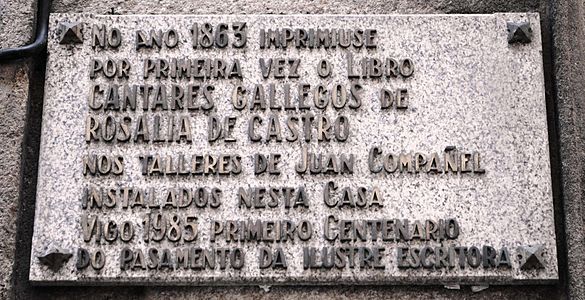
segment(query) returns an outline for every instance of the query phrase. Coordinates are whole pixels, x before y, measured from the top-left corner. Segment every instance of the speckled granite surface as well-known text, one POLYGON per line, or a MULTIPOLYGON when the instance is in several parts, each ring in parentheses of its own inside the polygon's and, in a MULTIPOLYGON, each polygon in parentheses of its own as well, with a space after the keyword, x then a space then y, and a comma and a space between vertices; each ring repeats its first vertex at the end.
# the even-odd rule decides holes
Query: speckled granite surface
MULTIPOLYGON (((308 282, 314 283, 353 282, 384 283, 516 283, 527 281, 552 283, 557 277, 557 271, 539 24, 536 14, 509 14, 454 16, 106 16, 54 14, 51 23, 36 215, 31 264, 31 280, 45 283, 132 282, 210 283, 308 282), (85 119, 88 114, 87 95, 92 83, 88 73, 91 58, 127 58, 133 66, 129 83, 143 84, 139 72, 145 57, 205 57, 241 60, 245 86, 275 81, 262 79, 258 64, 258 58, 280 57, 301 58, 300 78, 289 83, 348 83, 344 73, 347 51, 259 50, 257 37, 260 27, 324 27, 334 28, 349 27, 377 28, 379 49, 354 54, 359 56, 410 58, 415 62, 416 72, 407 79, 359 80, 364 87, 363 104, 359 110, 326 111, 327 116, 348 115, 351 123, 351 135, 347 142, 308 143, 311 152, 356 154, 356 174, 340 176, 300 176, 294 172, 294 164, 299 160, 303 143, 285 143, 252 144, 247 137, 247 123, 253 113, 233 111, 229 99, 236 80, 209 81, 215 86, 216 106, 211 114, 238 116, 238 122, 233 135, 238 141, 227 146, 206 142, 206 113, 190 113, 196 138, 193 143, 169 146, 131 143, 112 145, 96 143, 87 144, 84 139, 85 119), (122 242, 83 243, 80 221, 83 190, 89 184, 106 187, 130 185, 142 188, 156 188, 215 186, 224 190, 220 209, 189 209, 181 212, 199 216, 200 235, 196 243, 161 243, 146 245, 141 238, 141 219, 147 210, 114 209, 88 212, 106 220, 130 221, 138 225, 136 235, 130 245, 138 249, 197 246, 209 247, 209 220, 288 219, 296 221, 305 219, 313 223, 314 237, 308 242, 283 243, 289 264, 288 271, 260 271, 257 267, 256 243, 241 244, 246 253, 246 264, 242 270, 212 271, 120 271, 119 259, 122 242), (302 265, 302 246, 324 247, 322 227, 324 219, 329 213, 344 219, 370 219, 395 218, 416 220, 454 218, 462 225, 459 238, 445 243, 456 245, 507 247, 514 255, 519 245, 544 244, 546 269, 525 271, 519 269, 519 262, 514 256, 512 269, 433 269, 399 270, 395 263, 395 242, 363 243, 387 247, 384 270, 304 271, 302 265), (193 50, 185 40, 175 49, 167 52, 135 51, 133 47, 134 30, 174 27, 186 40, 192 23, 206 20, 212 23, 244 21, 249 25, 249 44, 245 50, 228 49, 215 52, 193 50), (368 150, 376 145, 386 152, 441 152, 448 146, 456 146, 459 151, 481 152, 485 174, 370 174, 367 164, 368 150), (159 154, 184 153, 221 153, 242 155, 243 173, 232 177, 146 178, 141 174, 138 156, 145 153, 159 154), (310 199, 309 209, 289 209, 250 210, 237 207, 236 188, 241 186, 304 186, 310 199), (327 208, 321 199, 323 185, 330 179, 349 187, 379 187, 384 193, 384 207, 372 210, 327 208), (76 255, 57 273, 38 263, 38 256, 55 246, 75 254, 79 247, 104 250, 107 256, 106 266, 100 271, 76 271, 76 255), (127 171, 120 177, 85 178, 81 171, 85 154, 123 154, 127 171), (115 24, 122 31, 125 43, 118 51, 93 51, 90 45, 90 27, 96 23, 115 24), (379 88, 408 88, 410 95, 409 107, 404 111, 380 111, 377 96, 379 88), (282 175, 254 177, 251 156, 256 153, 282 153, 282 175), (535 36, 532 43, 525 45, 507 45, 506 21, 530 20, 535 36), (84 45, 71 46, 58 44, 57 24, 61 21, 81 21, 84 25, 84 45), (324 56, 332 62, 336 71, 330 80, 320 79, 314 72, 315 64, 324 56)), ((411 242, 411 246, 422 246, 425 242, 411 242)), ((232 247, 223 241, 214 246, 232 247)))

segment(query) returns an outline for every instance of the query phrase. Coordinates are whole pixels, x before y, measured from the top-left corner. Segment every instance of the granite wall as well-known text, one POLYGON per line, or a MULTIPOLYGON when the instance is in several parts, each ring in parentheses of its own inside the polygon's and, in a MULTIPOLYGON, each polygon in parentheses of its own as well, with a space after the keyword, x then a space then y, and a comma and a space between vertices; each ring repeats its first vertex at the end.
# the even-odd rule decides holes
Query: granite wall
MULTIPOLYGON (((28 270, 34 211, 36 173, 43 92, 44 62, 42 56, 0 65, 0 290, 0 299, 144 299, 159 299, 230 298, 245 299, 268 298, 291 299, 303 298, 340 299, 366 298, 425 299, 507 299, 551 299, 564 298, 585 299, 585 271, 583 260, 585 253, 585 236, 581 229, 585 221, 582 209, 584 193, 581 186, 585 171, 582 146, 585 138, 585 104, 581 104, 581 96, 585 91, 585 25, 584 2, 575 0, 550 1, 464 0, 330 1, 323 0, 271 1, 211 1, 131 0, 127 1, 109 0, 95 1, 57 0, 52 3, 52 12, 87 12, 99 14, 297 14, 301 13, 322 14, 461 13, 523 12, 530 11, 540 12, 542 22, 547 95, 554 185, 560 272, 561 280, 557 286, 492 286, 480 292, 473 292, 471 287, 462 287, 458 290, 446 289, 442 286, 330 286, 313 287, 309 286, 272 287, 267 291, 258 287, 91 287, 32 287, 28 282, 28 270)), ((35 1, 27 0, 0 0, 0 48, 15 47, 30 42, 34 34, 35 1)))
MULTIPOLYGON (((17 232, 17 218, 19 205, 22 194, 20 190, 22 178, 22 156, 26 129, 30 68, 31 64, 27 61, 17 61, 0 65, 0 135, 0 249, 0 298, 4 299, 14 294, 12 276, 14 268, 17 232)), ((3 0, 0 3, 0 48, 16 47, 29 42, 34 29, 35 4, 31 1, 25 0, 11 1, 7 2, 3 0)))

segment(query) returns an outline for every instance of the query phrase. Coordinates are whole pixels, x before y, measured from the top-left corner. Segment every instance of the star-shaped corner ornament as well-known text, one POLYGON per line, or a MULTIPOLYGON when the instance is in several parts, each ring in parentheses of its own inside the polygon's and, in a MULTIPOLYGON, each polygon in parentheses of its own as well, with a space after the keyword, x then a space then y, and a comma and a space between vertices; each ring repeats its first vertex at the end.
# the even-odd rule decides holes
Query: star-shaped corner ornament
POLYGON ((520 269, 522 270, 541 269, 545 267, 545 263, 543 257, 543 245, 525 245, 518 248, 518 252, 520 260, 520 269))
POLYGON ((72 257, 72 253, 69 253, 61 249, 56 248, 46 251, 42 256, 37 256, 40 262, 45 265, 50 269, 55 272, 59 270, 63 265, 65 263, 72 257))
POLYGON ((74 44, 83 43, 83 37, 82 30, 83 24, 80 22, 61 22, 59 25, 59 44, 74 44))
POLYGON ((531 42, 532 38, 532 29, 529 22, 507 22, 508 38, 508 43, 510 44, 519 43, 526 44, 531 42))

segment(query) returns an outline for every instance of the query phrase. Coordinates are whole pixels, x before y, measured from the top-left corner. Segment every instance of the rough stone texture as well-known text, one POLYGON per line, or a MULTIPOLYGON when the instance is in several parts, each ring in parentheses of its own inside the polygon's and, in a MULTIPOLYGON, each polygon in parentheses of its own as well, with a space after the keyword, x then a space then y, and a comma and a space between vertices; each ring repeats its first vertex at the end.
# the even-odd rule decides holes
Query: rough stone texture
POLYGON ((414 13, 418 14, 431 13, 482 13, 514 11, 518 12, 535 11, 539 9, 542 2, 536 0, 520 1, 492 0, 487 1, 469 0, 450 0, 428 1, 421 0, 411 1, 406 0, 388 1, 379 0, 367 1, 343 0, 339 1, 317 0, 284 1, 240 1, 236 0, 222 1, 205 0, 187 3, 180 3, 172 0, 122 1, 94 1, 58 0, 53 3, 54 12, 80 13, 85 12, 100 14, 112 13, 117 14, 373 14, 414 13))
MULTIPOLYGON (((266 6, 274 7, 274 13, 329 12, 336 10, 345 13, 488 13, 504 11, 537 11, 541 13, 543 33, 545 69, 549 72, 547 76, 547 97, 550 117, 554 117, 557 106, 553 101, 557 93, 562 98, 558 106, 560 125, 566 132, 561 134, 565 169, 570 175, 564 174, 563 206, 557 207, 558 220, 566 222, 569 232, 567 236, 569 241, 571 290, 574 299, 585 299, 582 233, 582 215, 580 211, 584 201, 580 183, 584 173, 580 163, 582 157, 583 133, 581 129, 583 108, 580 103, 585 92, 583 76, 584 49, 582 43, 584 39, 583 12, 584 3, 578 0, 560 1, 389 1, 286 1, 213 1, 201 6, 202 1, 183 2, 177 1, 153 2, 146 5, 140 1, 105 0, 101 1, 56 1, 53 5, 53 12, 85 12, 103 14, 113 11, 139 14, 156 12, 168 14, 183 13, 266 13, 266 6), (553 45, 548 32, 551 28, 555 31, 553 45), (568 214, 566 219, 559 212, 564 208, 568 214)), ((138 287, 51 288, 31 287, 28 281, 30 241, 32 234, 32 220, 34 213, 34 183, 36 176, 34 159, 38 154, 34 149, 37 144, 32 137, 26 157, 23 184, 24 202, 20 211, 18 251, 27 254, 15 262, 14 289, 11 294, 19 299, 68 299, 73 298, 96 299, 165 299, 173 297, 180 299, 207 298, 218 299, 229 298, 294 298, 322 296, 326 298, 386 298, 409 299, 413 298, 508 299, 552 299, 563 298, 567 282, 563 280, 559 286, 522 286, 493 287, 473 295, 467 286, 461 291, 446 290, 441 287, 335 287, 273 287, 268 294, 258 288, 232 288, 228 287, 212 288, 138 287)), ((19 9, 33 6, 22 1, 4 1, 2 5, 15 6, 9 12, 0 8, 0 17, 11 21, 0 27, 0 31, 12 32, 8 39, 20 38, 21 34, 13 24, 19 9)), ((41 83, 45 74, 39 71, 32 81, 41 83)), ((42 101, 42 92, 32 97, 33 103, 42 101)), ((41 135, 37 128, 26 133, 34 137, 41 135)), ((3 237, 1 247, 12 247, 10 243, 4 244, 8 237, 3 237)), ((20 146, 9 144, 16 152, 20 152, 20 146)), ((9 226, 13 226, 15 215, 8 219, 9 226)), ((40 108, 36 108, 37 113, 32 115, 40 119, 40 108)), ((7 186, 14 190, 19 189, 10 182, 7 186)), ((555 156, 556 147, 553 143, 551 155, 555 156)), ((11 269, 2 269, 3 274, 10 273, 11 269)), ((560 181, 560 172, 553 178, 560 181)), ((24 28, 29 34, 33 28, 24 28)), ((551 118, 551 126, 557 123, 551 118)), ((562 250, 560 260, 563 269, 562 250)), ((561 237, 560 246, 565 245, 561 237)), ((15 116, 9 115, 8 120, 15 116)))
MULTIPOLYGON (((527 280, 549 280, 557 278, 552 195, 548 149, 539 22, 536 14, 505 14, 462 16, 340 16, 321 18, 298 16, 268 16, 166 17, 88 16, 73 14, 53 14, 50 22, 49 51, 33 245, 30 280, 46 282, 56 281, 85 282, 99 281, 232 283, 237 282, 292 282, 448 283, 503 283, 527 280), (128 59, 132 67, 128 84, 171 84, 171 80, 142 79, 142 63, 148 57, 208 57, 221 58, 229 64, 236 58, 242 63, 243 81, 222 79, 205 81, 214 85, 213 98, 216 106, 209 115, 239 117, 234 132, 235 143, 206 142, 207 115, 195 111, 189 114, 194 140, 192 144, 116 143, 91 142, 84 141, 85 117, 89 115, 102 119, 105 114, 118 117, 121 113, 89 111, 86 93, 94 82, 107 83, 105 78, 90 80, 88 75, 77 71, 80 66, 90 66, 90 59, 114 57, 128 59), (518 262, 513 258, 513 270, 470 269, 426 271, 421 270, 399 271, 396 262, 395 243, 377 242, 372 245, 387 247, 383 258, 386 271, 302 271, 302 247, 311 246, 319 248, 331 245, 323 240, 323 222, 328 213, 344 219, 406 218, 412 220, 456 218, 461 226, 461 236, 447 245, 507 247, 515 259, 519 245, 544 244, 546 269, 535 272, 520 271, 518 262), (310 109, 313 114, 327 114, 332 120, 341 114, 350 118, 350 138, 344 142, 290 142, 250 143, 247 134, 248 122, 255 113, 265 118, 274 112, 235 111, 229 101, 235 84, 243 84, 249 91, 254 84, 276 83, 276 100, 282 102, 282 80, 263 80, 258 64, 259 58, 302 57, 299 69, 300 79, 290 80, 292 103, 297 103, 297 85, 304 82, 321 83, 330 89, 334 83, 347 83, 347 57, 351 52, 357 62, 362 57, 392 57, 398 60, 408 57, 414 61, 415 73, 407 79, 362 80, 362 106, 357 110, 310 109), (283 243, 289 266, 287 273, 257 269, 257 242, 241 244, 246 254, 246 264, 241 271, 194 271, 178 269, 173 272, 120 271, 118 257, 122 247, 147 249, 156 246, 173 250, 184 247, 231 247, 221 241, 209 243, 211 220, 256 220, 309 220, 313 225, 313 238, 305 243, 283 243), (159 210, 123 209, 81 210, 80 200, 87 185, 107 188, 120 185, 145 189, 157 187, 157 202, 162 202, 167 188, 218 187, 223 191, 220 209, 198 209, 193 206, 172 212, 181 216, 198 215, 200 236, 195 243, 143 243, 142 215, 159 210), (377 50, 280 50, 259 50, 258 40, 260 28, 284 28, 293 21, 302 28, 377 28, 377 50), (457 151, 481 153, 485 174, 441 175, 425 174, 373 174, 367 170, 368 151, 376 146, 386 153, 441 153, 448 145, 457 145, 457 151), (195 50, 185 41, 173 50, 136 51, 132 38, 137 29, 176 28, 182 41, 188 36, 192 22, 229 23, 244 21, 248 24, 248 43, 245 49, 195 50), (217 153, 241 155, 243 168, 242 174, 228 177, 206 176, 148 178, 141 175, 139 155, 164 155, 217 153), (236 189, 259 186, 306 188, 309 209, 283 209, 282 204, 275 209, 253 210, 238 208, 236 189), (328 179, 355 190, 359 187, 379 188, 384 199, 384 209, 327 209, 321 198, 323 188, 328 179), (137 237, 131 242, 100 246, 82 242, 79 217, 86 213, 99 216, 100 220, 131 221, 137 237), (294 173, 294 162, 300 161, 302 147, 308 147, 311 153, 356 155, 355 174, 350 176, 302 176, 294 173), (108 261, 102 272, 75 272, 76 255, 60 272, 52 272, 35 259, 54 246, 75 253, 79 247, 104 250, 108 261), (98 178, 83 175, 80 169, 83 158, 89 154, 123 155, 126 169, 123 176, 98 178), (92 50, 90 36, 91 24, 106 24, 120 29, 125 42, 115 51, 92 50), (381 88, 409 88, 409 107, 403 111, 380 111, 378 97, 381 88), (281 176, 254 176, 251 156, 257 152, 282 154, 281 176), (59 44, 58 22, 80 22, 85 25, 85 43, 74 46, 59 44), (508 44, 507 21, 526 21, 533 24, 534 41, 528 45, 508 44), (327 58, 336 70, 331 78, 320 79, 314 69, 321 58, 327 58)), ((283 137, 289 136, 284 116, 301 116, 300 112, 280 112, 283 137)), ((155 113, 140 110, 123 114, 135 118, 141 114, 151 118, 155 113)), ((157 113, 163 118, 185 116, 185 111, 157 113)), ((266 123, 256 131, 265 136, 266 123)), ((252 101, 249 92, 245 101, 252 101)))
POLYGON ((96 300, 101 299, 176 299, 180 300, 197 299, 206 299, 215 300, 224 299, 235 300, 274 299, 293 300, 302 298, 322 300, 337 299, 343 300, 358 299, 395 299, 399 300, 422 299, 479 299, 483 300, 494 299, 541 300, 557 299, 561 296, 550 287, 537 286, 511 287, 494 286, 477 293, 472 292, 469 287, 464 287, 460 290, 449 290, 439 286, 435 287, 423 286, 343 286, 339 285, 328 287, 317 287, 313 286, 293 287, 274 286, 269 288, 249 287, 152 287, 100 288, 42 288, 43 296, 52 299, 68 299, 75 298, 96 300))
POLYGON ((2 0, 0 3, 0 48, 10 48, 24 45, 33 40, 35 11, 34 6, 36 2, 32 1, 20 0, 10 1, 2 0))
MULTIPOLYGON (((0 215, 0 249, 0 298, 7 298, 10 293, 15 251, 17 221, 17 211, 20 195, 19 189, 21 177, 21 155, 23 140, 25 133, 29 78, 28 72, 29 67, 25 62, 0 65, 0 167, 0 211, 3 211, 0 215)), ((34 30, 33 22, 34 18, 33 1, 21 0, 17 1, 0 1, 0 48, 16 47, 25 44, 30 41, 34 30)))
POLYGON ((585 299, 585 233, 582 228, 585 224, 584 213, 585 198, 584 173, 585 169, 583 147, 585 143, 585 104, 582 99, 585 89, 584 71, 585 67, 585 3, 581 1, 554 1, 554 17, 555 21, 553 26, 554 52, 556 87, 557 99, 558 129, 562 167, 563 202, 567 249, 567 262, 569 266, 568 283, 571 298, 578 299, 585 299))
POLYGON ((11 65, 2 67, 0 74, 0 115, 7 116, 0 121, 0 163, 2 167, 0 171, 0 207, 2 207, 2 214, 0 214, 0 232, 4 238, 0 239, 0 298, 4 297, 9 289, 14 258, 16 233, 16 220, 19 195, 19 187, 21 175, 21 149, 24 135, 28 81, 26 66, 11 65))

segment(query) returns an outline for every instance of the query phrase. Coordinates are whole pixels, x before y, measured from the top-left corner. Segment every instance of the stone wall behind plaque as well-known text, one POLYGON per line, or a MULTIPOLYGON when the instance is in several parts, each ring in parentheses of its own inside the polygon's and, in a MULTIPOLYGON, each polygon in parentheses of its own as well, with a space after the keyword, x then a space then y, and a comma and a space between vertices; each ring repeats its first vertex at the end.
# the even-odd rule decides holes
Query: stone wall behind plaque
MULTIPOLYGON (((43 62, 29 60, 0 65, 0 164, 2 171, 0 178, 0 298, 35 299, 139 299, 191 299, 195 298, 230 299, 279 298, 283 299, 312 298, 385 298, 408 299, 416 298, 493 299, 507 298, 526 299, 552 299, 564 297, 565 283, 574 299, 585 298, 585 280, 583 262, 584 250, 582 205, 584 196, 581 181, 585 172, 582 164, 585 108, 581 96, 585 91, 583 73, 585 61, 585 18, 583 1, 505 1, 501 0, 471 1, 460 0, 450 1, 270 1, 124 1, 106 0, 100 1, 58 0, 52 4, 52 12, 68 13, 81 12, 101 14, 113 13, 136 14, 150 13, 163 14, 228 14, 235 13, 258 14, 297 14, 302 13, 325 14, 432 13, 486 13, 508 11, 520 12, 533 11, 540 13, 542 21, 547 95, 551 136, 551 148, 558 225, 566 224, 566 240, 562 231, 558 231, 561 283, 557 286, 510 286, 492 287, 474 294, 468 286, 457 290, 448 290, 441 286, 409 287, 402 286, 294 287, 273 287, 266 291, 257 287, 208 287, 202 288, 178 287, 31 287, 28 282, 28 272, 36 177, 44 66, 43 62)), ((4 1, 0 2, 0 48, 13 47, 29 42, 33 34, 34 2, 23 0, 4 1)))

